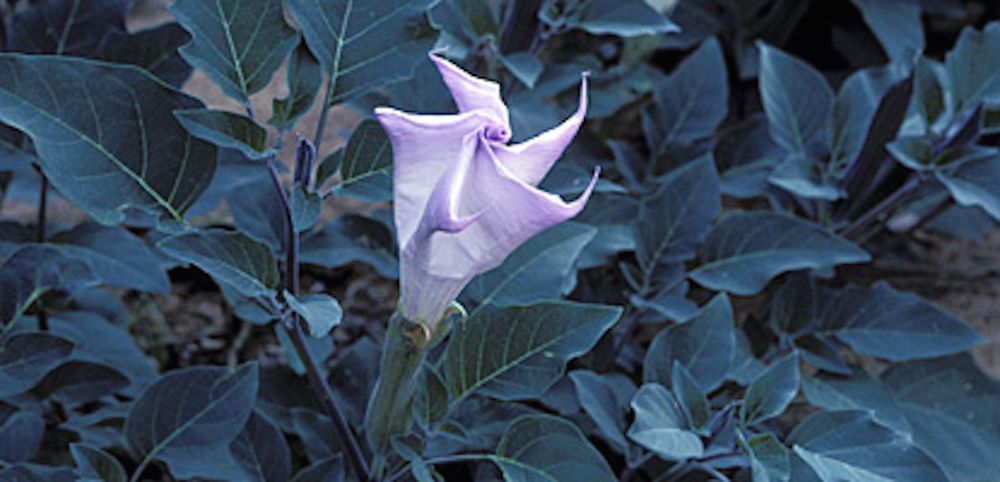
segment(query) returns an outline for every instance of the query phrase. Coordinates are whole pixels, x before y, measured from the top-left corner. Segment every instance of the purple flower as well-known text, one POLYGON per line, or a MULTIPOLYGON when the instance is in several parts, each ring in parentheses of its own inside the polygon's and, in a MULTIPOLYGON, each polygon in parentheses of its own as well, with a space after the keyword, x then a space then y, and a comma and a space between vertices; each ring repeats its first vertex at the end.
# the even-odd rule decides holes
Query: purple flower
POLYGON ((476 78, 443 58, 430 54, 459 109, 459 113, 447 115, 412 114, 385 107, 375 108, 375 115, 387 133, 393 149, 395 217, 400 255, 400 311, 405 317, 433 328, 465 285, 476 275, 498 266, 518 246, 542 230, 571 218, 582 210, 597 180, 597 171, 585 192, 573 202, 566 203, 557 195, 545 192, 536 187, 572 140, 584 119, 587 106, 586 75, 582 80, 578 110, 563 123, 523 143, 508 146, 511 135, 508 110, 501 97, 499 85, 492 81, 476 78))

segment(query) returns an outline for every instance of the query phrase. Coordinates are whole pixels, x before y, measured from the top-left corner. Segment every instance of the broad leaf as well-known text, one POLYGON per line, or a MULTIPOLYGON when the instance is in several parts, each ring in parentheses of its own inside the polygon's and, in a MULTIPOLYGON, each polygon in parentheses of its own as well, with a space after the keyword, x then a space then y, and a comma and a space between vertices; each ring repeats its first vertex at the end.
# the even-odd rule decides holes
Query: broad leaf
POLYGON ((665 460, 684 460, 702 455, 704 448, 700 438, 688 429, 687 423, 679 405, 672 394, 660 384, 648 383, 639 388, 632 401, 631 405, 635 413, 635 420, 628 432, 629 438, 652 451, 665 460))
POLYGON ((860 9, 865 21, 877 37, 883 49, 891 62, 909 66, 924 49, 924 42, 923 25, 921 21, 921 5, 907 0, 853 0, 854 4, 860 9))
POLYGON ((314 463, 299 470, 291 480, 291 482, 342 482, 344 479, 344 464, 342 454, 338 454, 328 458, 314 463))
POLYGON ((21 5, 8 23, 6 50, 35 54, 50 54, 94 57, 107 47, 113 33, 125 31, 125 17, 131 2, 127 0, 50 0, 21 5))
POLYGON ((846 378, 820 375, 803 377, 803 393, 811 404, 829 410, 856 410, 860 409, 871 410, 875 421, 902 434, 910 434, 912 430, 900 406, 896 401, 893 394, 878 381, 861 370, 846 378))
POLYGON ((621 316, 622 310, 616 307, 565 302, 544 302, 524 307, 502 308, 487 306, 454 327, 445 352, 441 368, 450 389, 456 399, 463 398, 473 391, 504 400, 510 400, 541 397, 545 392, 562 374, 568 360, 588 352, 598 340, 621 316))
POLYGON ((562 419, 547 415, 529 415, 517 418, 509 425, 497 447, 496 454, 490 457, 500 468, 507 482, 576 482, 585 480, 595 482, 614 482, 616 478, 602 455, 588 441, 576 426, 562 419))
POLYGON ((833 102, 833 93, 826 81, 817 71, 807 64, 769 45, 758 42, 757 46, 760 52, 760 74, 759 82, 762 101, 769 122, 771 137, 780 145, 791 152, 804 152, 824 132, 828 122, 833 102))
POLYGON ((32 139, 45 174, 62 195, 104 224, 115 224, 124 221, 126 209, 136 208, 178 221, 210 182, 216 163, 216 149, 211 144, 192 138, 173 117, 172 110, 201 107, 199 102, 169 87, 139 68, 70 58, 0 54, 0 120, 27 133, 32 139))
POLYGON ((656 193, 643 200, 635 225, 636 255, 640 267, 648 278, 659 264, 684 261, 693 257, 696 246, 702 241, 710 228, 711 221, 721 208, 721 200, 719 190, 719 179, 711 158, 703 158, 675 170, 665 177, 656 193))
POLYGON ((144 464, 156 460, 164 462, 175 478, 208 478, 231 479, 236 469, 227 447, 242 431, 251 413, 258 386, 257 364, 247 364, 230 373, 222 367, 194 367, 170 372, 142 393, 129 410, 124 429, 129 448, 144 464))
POLYGON ((946 471, 950 480, 957 482, 972 482, 994 479, 1000 472, 1000 460, 996 456, 1000 447, 1000 412, 996 408, 1000 402, 1000 382, 982 373, 969 355, 959 355, 951 358, 895 364, 882 375, 883 384, 892 392, 913 430, 913 441, 931 455, 946 471))
POLYGON ((190 36, 176 21, 133 33, 122 32, 113 34, 100 58, 110 62, 137 65, 175 88, 181 88, 192 72, 192 67, 181 58, 178 49, 190 40, 190 36))
POLYGON ((34 301, 50 290, 92 284, 97 281, 89 265, 80 260, 66 255, 54 248, 41 245, 30 245, 15 251, 0 267, 0 293, 4 293, 0 300, 0 325, 5 325, 16 319, 26 311, 34 301))
POLYGON ((597 229, 583 224, 570 222, 560 224, 546 230, 527 241, 508 256, 500 266, 475 278, 465 290, 464 294, 482 305, 493 304, 500 306, 524 305, 543 300, 559 298, 563 293, 568 278, 575 273, 574 268, 577 258, 582 250, 596 235, 597 229))
POLYGON ((793 447, 796 454, 806 462, 823 482, 884 482, 905 480, 915 482, 940 482, 948 479, 933 459, 910 442, 907 436, 895 432, 875 422, 867 411, 818 412, 799 424, 788 437, 786 442, 793 447))
POLYGON ((310 336, 320 338, 326 336, 332 328, 341 322, 343 311, 337 300, 329 295, 321 294, 308 294, 297 297, 286 291, 285 299, 291 308, 303 318, 307 325, 310 336))
POLYGON ((560 18, 559 12, 555 12, 558 2, 548 2, 539 15, 542 20, 554 25, 565 25, 571 28, 577 28, 595 35, 615 35, 624 37, 679 32, 680 28, 664 17, 643 0, 583 0, 570 7, 568 12, 564 12, 565 18, 560 18))
POLYGON ((300 257, 302 262, 331 268, 337 268, 356 261, 365 263, 374 268, 381 276, 394 279, 398 277, 398 263, 394 254, 394 243, 393 234, 387 226, 378 220, 357 215, 345 215, 302 237, 300 257))
POLYGON ((684 365, 675 360, 671 374, 671 388, 676 400, 690 427, 700 433, 705 434, 712 415, 710 403, 703 390, 684 365))
MULTIPOLYGON (((45 433, 45 421, 40 413, 26 410, 14 412, 13 414, 0 419, 0 462, 10 463, 25 462, 33 458, 40 447, 45 433)), ((18 479, 7 479, 3 480, 20 480, 18 479)), ((0 476, 4 475, 0 471, 0 476)))
POLYGON ((157 247, 169 255, 182 261, 192 263, 213 277, 217 282, 226 284, 248 297, 273 294, 279 280, 278 266, 270 250, 265 246, 240 233, 216 229, 201 231, 194 231, 171 236, 163 239, 157 243, 157 247))
POLYGON ((740 418, 746 425, 752 425, 777 416, 783 413, 798 392, 799 384, 799 359, 797 355, 792 354, 777 361, 760 374, 748 387, 740 407, 740 418))
POLYGON ((731 304, 725 295, 719 295, 714 298, 689 320, 663 329, 657 334, 646 353, 643 365, 643 379, 647 382, 657 382, 668 387, 671 383, 672 371, 675 360, 681 363, 704 390, 711 391, 718 387, 725 379, 734 350, 735 339, 731 304))
POLYGON ((170 285, 166 273, 161 265, 153 261, 157 255, 138 237, 121 227, 104 227, 96 224, 84 223, 73 228, 56 234, 49 239, 55 248, 72 258, 78 259, 88 264, 95 275, 105 284, 116 287, 159 293, 169 292, 170 285))
POLYGON ((594 372, 585 370, 575 370, 569 374, 574 386, 581 407, 594 422, 602 435, 611 442, 616 450, 628 457, 630 446, 624 435, 627 429, 626 413, 627 408, 636 391, 635 385, 625 375, 616 373, 608 374, 598 374, 594 372))
POLYGON ((267 146, 267 131, 253 120, 245 116, 225 111, 204 109, 190 109, 188 110, 178 110, 173 113, 177 119, 191 135, 221 147, 237 149, 248 158, 255 159, 265 158, 273 153, 267 146))
POLYGON ((49 372, 67 359, 74 347, 73 343, 60 337, 44 333, 24 333, 11 336, 5 339, 0 351, 0 397, 5 397, 17 394, 31 388, 49 372))
POLYGON ((302 184, 296 183, 291 190, 290 203, 292 218, 292 226, 299 232, 306 231, 312 228, 319 219, 322 213, 322 199, 317 193, 308 191, 302 184))
POLYGON ((288 130, 304 114, 308 111, 314 102, 316 94, 322 79, 322 73, 319 64, 306 45, 302 42, 292 53, 288 60, 287 73, 287 80, 288 96, 284 98, 273 98, 272 103, 272 116, 268 122, 280 130, 288 130))
POLYGON ((190 64, 203 71, 228 95, 249 106, 249 96, 266 86, 287 55, 299 41, 298 35, 284 20, 281 2, 269 0, 179 0, 169 7, 180 24, 192 34, 192 41, 180 49, 181 54, 190 64))
POLYGON ((677 67, 653 92, 653 104, 643 112, 643 129, 653 155, 670 155, 673 149, 686 149, 711 136, 728 112, 728 87, 725 62, 718 40, 709 39, 677 67))
POLYGON ((960 164, 943 169, 936 172, 937 177, 945 186, 958 204, 965 206, 978 206, 987 212, 995 219, 1000 221, 1000 189, 996 188, 1000 180, 1000 153, 989 157, 974 158, 960 164))
POLYGON ((852 286, 841 291, 823 315, 820 329, 824 332, 834 335, 857 352, 881 357, 893 361, 900 361, 941 356, 964 351, 984 341, 971 327, 930 303, 911 293, 897 291, 885 283, 879 283, 870 288, 852 286))
POLYGON ((866 262, 870 260, 869 254, 857 246, 817 225, 784 214, 764 212, 738 212, 727 216, 713 227, 705 242, 701 256, 705 263, 689 274, 693 280, 706 287, 739 295, 752 295, 762 290, 771 279, 781 273, 803 269, 826 270, 840 264, 866 262))
POLYGON ((788 450, 773 434, 757 434, 747 439, 745 443, 750 460, 752 482, 789 482, 791 474, 791 469, 788 450))
POLYGON ((376 2, 349 0, 334 0, 323 2, 312 0, 288 0, 288 7, 296 20, 308 45, 329 77, 328 96, 323 100, 329 104, 336 104, 375 88, 412 76, 414 67, 436 38, 425 17, 426 10, 433 2, 429 0, 388 0, 376 2))
POLYGON ((233 458, 243 471, 245 480, 264 482, 287 482, 291 472, 291 456, 286 442, 282 432, 263 416, 253 411, 242 431, 229 445, 229 450, 233 458))
POLYGON ((126 482, 128 477, 120 462, 113 456, 97 447, 81 443, 72 443, 69 448, 77 468, 76 473, 83 478, 97 480, 104 482, 126 482))
POLYGON ((959 113, 976 105, 987 95, 995 95, 1000 87, 1000 56, 996 55, 996 46, 1000 41, 1000 22, 991 22, 981 31, 968 27, 964 29, 954 47, 945 57, 945 67, 950 85, 950 91, 954 99, 955 111, 959 113))
POLYGON ((97 401, 103 397, 112 395, 126 388, 129 384, 129 379, 115 369, 102 364, 83 361, 71 361, 61 365, 48 373, 32 390, 40 399, 57 401, 65 406, 71 407, 97 401))
POLYGON ((392 200, 392 172, 393 162, 391 145, 387 136, 379 123, 373 120, 365 120, 355 128, 340 155, 340 170, 341 182, 336 189, 336 193, 352 196, 368 202, 379 202, 392 200))

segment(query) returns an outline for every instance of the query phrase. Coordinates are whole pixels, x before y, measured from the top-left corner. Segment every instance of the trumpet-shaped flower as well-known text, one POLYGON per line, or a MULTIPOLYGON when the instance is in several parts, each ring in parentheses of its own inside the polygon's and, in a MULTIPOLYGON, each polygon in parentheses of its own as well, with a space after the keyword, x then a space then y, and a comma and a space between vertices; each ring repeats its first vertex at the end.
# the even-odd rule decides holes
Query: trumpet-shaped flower
POLYGON ((561 124, 523 143, 510 145, 511 129, 508 114, 497 83, 472 76, 447 60, 432 54, 430 58, 439 71, 459 110, 458 114, 444 115, 413 114, 386 107, 375 108, 375 115, 388 135, 393 150, 395 217, 400 258, 400 309, 403 316, 431 327, 437 323, 465 285, 476 275, 498 266, 518 246, 542 230, 571 218, 582 210, 597 180, 597 171, 584 193, 572 202, 565 202, 557 195, 545 192, 536 187, 573 139, 583 122, 587 106, 587 81, 583 75, 578 110, 561 124))

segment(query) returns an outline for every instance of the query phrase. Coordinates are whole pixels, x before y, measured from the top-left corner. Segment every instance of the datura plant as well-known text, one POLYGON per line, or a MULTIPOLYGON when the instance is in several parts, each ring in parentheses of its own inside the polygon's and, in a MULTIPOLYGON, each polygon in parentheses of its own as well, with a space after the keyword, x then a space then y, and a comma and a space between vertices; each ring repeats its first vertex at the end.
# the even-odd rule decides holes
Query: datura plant
POLYGON ((1000 367, 997 363, 1000 255, 1000 5, 987 0, 172 0, 0 0, 0 481, 65 481, 654 482, 975 482, 1000 480, 1000 367))

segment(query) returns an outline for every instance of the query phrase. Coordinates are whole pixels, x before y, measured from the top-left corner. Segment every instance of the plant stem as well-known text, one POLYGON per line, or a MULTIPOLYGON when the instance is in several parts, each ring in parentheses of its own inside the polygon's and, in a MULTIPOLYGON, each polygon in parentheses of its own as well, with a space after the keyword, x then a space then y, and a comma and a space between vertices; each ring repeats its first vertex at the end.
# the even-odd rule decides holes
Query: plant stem
POLYGON ((630 482, 638 470, 650 460, 654 458, 654 453, 650 452, 643 456, 633 464, 630 464, 621 474, 619 478, 619 482, 630 482))
MULTIPOLYGON (((49 183, 47 178, 40 168, 36 168, 40 178, 39 197, 37 209, 36 236, 36 242, 40 243, 44 243, 46 239, 47 209, 47 195, 49 188, 49 183)), ((48 323, 47 314, 37 301, 35 304, 37 315, 38 327, 40 331, 48 331, 48 323)))
POLYGON ((841 233, 846 238, 853 238, 864 232, 868 228, 869 224, 887 215, 912 199, 917 192, 922 183, 921 179, 917 177, 911 177, 909 180, 871 209, 867 211, 844 229, 841 233))
POLYGON ((330 107, 330 103, 329 99, 331 95, 334 84, 333 80, 329 79, 327 82, 327 86, 322 98, 322 105, 320 115, 315 132, 313 142, 317 155, 318 155, 324 135, 327 122, 327 119, 330 107))
MULTIPOLYGON (((307 376, 314 392, 332 421, 352 467, 360 480, 365 481, 370 480, 370 471, 362 450, 335 398, 333 392, 323 376, 319 366, 306 344, 299 316, 293 313, 289 320, 283 320, 282 324, 306 370, 307 376)), ((286 289, 293 294, 297 294, 299 288, 298 235, 292 223, 292 214, 287 192, 281 184, 280 178, 271 158, 268 162, 269 175, 280 199, 285 216, 286 280, 286 289)))

